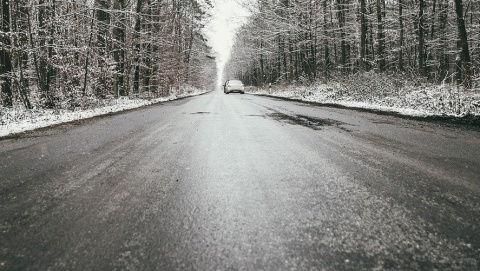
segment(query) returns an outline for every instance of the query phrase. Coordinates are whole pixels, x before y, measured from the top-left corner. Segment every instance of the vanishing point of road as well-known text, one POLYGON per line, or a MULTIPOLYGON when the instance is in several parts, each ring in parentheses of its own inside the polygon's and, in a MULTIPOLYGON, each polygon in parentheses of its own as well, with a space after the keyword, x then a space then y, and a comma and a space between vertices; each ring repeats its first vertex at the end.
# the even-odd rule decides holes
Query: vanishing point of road
POLYGON ((0 141, 0 270, 384 270, 480 270, 480 130, 468 126, 422 121, 361 111, 315 105, 251 95, 214 93, 150 106, 118 114, 43 129, 0 141))

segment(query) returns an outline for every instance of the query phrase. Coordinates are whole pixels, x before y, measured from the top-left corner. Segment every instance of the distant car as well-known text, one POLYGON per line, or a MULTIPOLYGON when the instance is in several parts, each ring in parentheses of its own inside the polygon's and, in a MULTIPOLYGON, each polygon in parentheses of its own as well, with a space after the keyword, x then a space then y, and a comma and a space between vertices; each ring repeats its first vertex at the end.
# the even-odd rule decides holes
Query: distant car
POLYGON ((239 80, 227 80, 224 85, 224 93, 227 94, 231 93, 232 92, 238 92, 242 94, 244 94, 244 84, 239 80))

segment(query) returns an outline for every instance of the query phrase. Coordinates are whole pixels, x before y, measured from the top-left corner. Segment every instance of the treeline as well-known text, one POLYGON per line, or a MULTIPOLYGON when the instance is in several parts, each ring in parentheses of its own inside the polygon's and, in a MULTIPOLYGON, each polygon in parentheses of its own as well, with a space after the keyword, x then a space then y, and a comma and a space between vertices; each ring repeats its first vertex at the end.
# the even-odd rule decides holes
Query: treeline
POLYGON ((1 99, 4 106, 10 106, 21 101, 28 109, 37 106, 52 108, 65 107, 76 107, 78 102, 88 99, 101 99, 131 95, 147 97, 154 97, 167 94, 173 89, 178 89, 185 85, 200 87, 208 87, 214 80, 215 72, 215 60, 210 55, 211 51, 201 31, 207 15, 205 11, 210 5, 209 0, 1 0, 0 66, 1 99))
POLYGON ((239 78, 251 85, 260 86, 270 83, 312 82, 318 80, 328 80, 335 77, 369 71, 380 73, 403 75, 407 78, 419 78, 424 81, 456 83, 468 88, 478 88, 480 79, 480 1, 476 0, 305 0, 258 0, 250 22, 244 26, 238 35, 230 62, 227 66, 226 76, 239 78))

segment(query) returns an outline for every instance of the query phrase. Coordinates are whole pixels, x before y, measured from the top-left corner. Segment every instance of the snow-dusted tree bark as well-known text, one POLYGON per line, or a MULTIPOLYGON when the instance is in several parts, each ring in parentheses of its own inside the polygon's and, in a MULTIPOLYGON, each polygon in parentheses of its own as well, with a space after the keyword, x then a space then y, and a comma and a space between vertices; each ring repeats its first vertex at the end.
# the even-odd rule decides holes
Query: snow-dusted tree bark
POLYGON ((12 106, 12 85, 11 74, 12 70, 11 49, 11 41, 10 37, 11 33, 10 28, 10 0, 2 0, 2 8, 1 29, 3 33, 1 33, 0 41, 1 45, 0 52, 0 57, 1 61, 0 66, 0 84, 3 103, 6 106, 12 106))
POLYGON ((463 7, 463 0, 454 0, 455 4, 455 8, 457 24, 459 35, 458 49, 460 50, 460 56, 457 61, 457 65, 460 69, 459 70, 459 74, 458 78, 460 82, 465 84, 467 87, 471 87, 471 62, 469 49, 468 42, 467 33, 464 16, 463 7))
POLYGON ((136 14, 134 30, 135 55, 134 66, 135 64, 134 72, 133 93, 138 93, 139 91, 140 69, 140 51, 141 45, 139 39, 141 27, 141 14, 140 14, 142 7, 142 0, 137 0, 136 3, 136 9, 135 7, 136 14))
POLYGON ((404 69, 404 42, 405 44, 404 38, 405 30, 404 26, 403 11, 403 5, 402 0, 398 0, 398 18, 400 31, 399 38, 398 60, 398 69, 401 71, 405 70, 404 69))
POLYGON ((340 45, 341 51, 340 62, 342 71, 346 72, 347 58, 347 47, 348 45, 346 39, 346 16, 348 0, 336 0, 336 14, 338 21, 338 29, 340 37, 340 45))
POLYGON ((25 22, 26 18, 26 8, 16 1, 14 6, 12 6, 12 11, 13 15, 11 21, 13 26, 12 31, 17 34, 12 40, 12 49, 12 55, 16 62, 13 66, 18 68, 17 76, 15 76, 15 80, 18 88, 21 100, 26 109, 32 109, 32 103, 30 102, 29 85, 25 68, 28 67, 28 53, 24 50, 22 50, 22 45, 28 44, 28 40, 25 32, 22 32, 22 29, 25 30, 27 25, 25 22))
POLYGON ((324 46, 324 63, 323 67, 324 71, 324 79, 328 79, 329 74, 329 70, 331 65, 330 59, 329 42, 328 33, 329 35, 328 26, 328 15, 327 4, 328 0, 323 0, 322 3, 323 26, 324 46))
POLYGON ((116 80, 114 85, 114 89, 115 93, 119 96, 124 96, 128 94, 128 90, 124 84, 125 62, 125 42, 126 28, 127 24, 125 16, 126 16, 126 0, 113 0, 113 10, 115 11, 114 18, 114 23, 112 32, 113 34, 113 56, 115 63, 116 76, 116 80))
POLYGON ((384 53, 385 49, 385 41, 384 28, 384 24, 383 20, 385 16, 384 13, 385 4, 385 0, 376 0, 377 25, 377 37, 378 47, 377 51, 378 59, 378 68, 379 72, 383 72, 385 68, 385 57, 384 53))
POLYGON ((361 27, 360 42, 360 72, 363 72, 365 69, 365 58, 366 48, 367 30, 366 9, 366 0, 360 0, 360 23, 361 27))
POLYGON ((106 89, 112 85, 112 78, 109 78, 110 74, 109 55, 112 53, 110 52, 111 46, 111 38, 109 28, 111 15, 108 11, 110 7, 110 1, 106 0, 95 0, 95 4, 94 4, 96 20, 96 55, 97 53, 96 62, 96 71, 99 76, 98 84, 92 87, 97 96, 103 96, 107 95, 106 89))
POLYGON ((418 24, 417 28, 418 30, 418 66, 419 74, 423 76, 425 76, 425 38, 424 12, 425 4, 425 0, 419 0, 418 24))

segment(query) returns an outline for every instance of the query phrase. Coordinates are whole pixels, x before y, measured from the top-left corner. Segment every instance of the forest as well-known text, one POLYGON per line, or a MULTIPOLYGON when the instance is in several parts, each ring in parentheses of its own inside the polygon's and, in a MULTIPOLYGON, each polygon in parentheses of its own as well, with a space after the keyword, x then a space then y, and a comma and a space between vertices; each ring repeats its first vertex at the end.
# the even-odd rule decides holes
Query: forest
POLYGON ((113 99, 123 96, 146 98, 153 98, 167 95, 171 92, 181 92, 185 86, 203 88, 211 87, 216 75, 215 58, 202 31, 208 16, 207 11, 211 4, 208 0, 1 0, 0 63, 1 106, 8 107, 19 104, 28 109, 37 107, 71 109, 88 107, 109 99, 113 99))
POLYGON ((374 78, 381 81, 395 79, 402 84, 410 82, 415 85, 428 84, 450 84, 463 89, 478 92, 480 81, 480 1, 476 0, 258 0, 251 19, 240 31, 225 76, 240 78, 249 85, 262 87, 272 84, 302 85, 345 78, 351 82, 365 78, 374 78), (373 75, 366 77, 362 74, 373 75))

